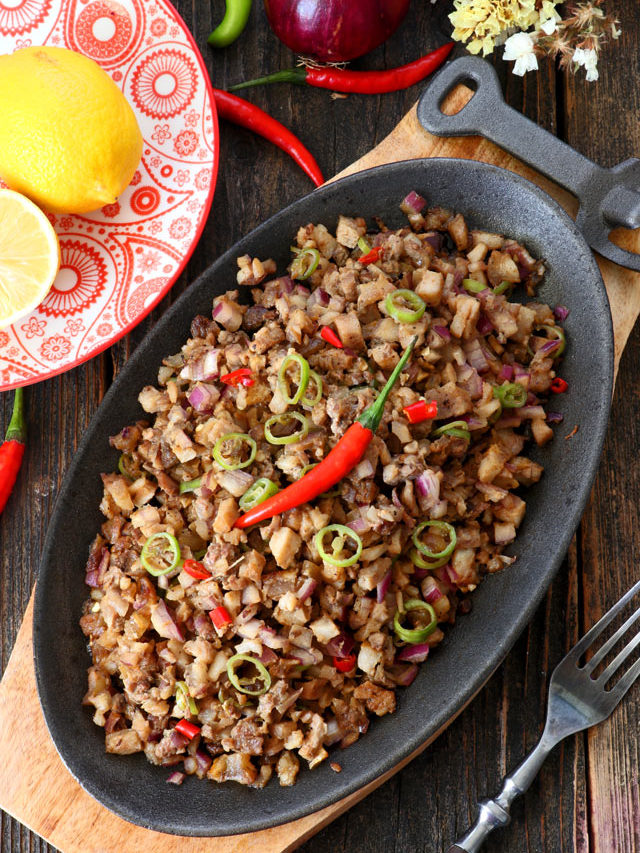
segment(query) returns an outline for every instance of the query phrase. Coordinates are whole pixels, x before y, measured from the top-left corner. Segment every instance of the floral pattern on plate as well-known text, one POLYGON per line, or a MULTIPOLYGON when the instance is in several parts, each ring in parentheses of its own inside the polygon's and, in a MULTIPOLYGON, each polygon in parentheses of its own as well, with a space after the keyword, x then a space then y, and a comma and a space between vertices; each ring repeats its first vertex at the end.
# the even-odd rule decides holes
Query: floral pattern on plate
POLYGON ((135 326, 168 291, 184 267, 199 238, 210 209, 217 171, 219 146, 215 110, 208 75, 192 38, 176 11, 164 0, 0 0, 0 54, 33 45, 52 45, 76 50, 97 61, 121 89, 135 111, 144 139, 142 159, 130 185, 116 202, 87 215, 49 215, 61 242, 61 267, 51 290, 40 307, 0 333, 0 391, 35 382, 68 370, 102 351, 135 326))

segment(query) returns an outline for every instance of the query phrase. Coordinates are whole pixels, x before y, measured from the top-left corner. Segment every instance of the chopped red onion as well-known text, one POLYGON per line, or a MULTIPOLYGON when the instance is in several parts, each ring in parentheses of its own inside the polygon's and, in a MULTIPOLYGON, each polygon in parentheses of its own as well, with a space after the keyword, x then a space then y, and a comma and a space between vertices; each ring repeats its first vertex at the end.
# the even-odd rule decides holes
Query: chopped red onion
POLYGON ((560 347, 561 343, 560 339, 554 339, 546 341, 543 345, 538 348, 537 352, 547 355, 556 351, 560 347))
POLYGON ((437 252, 441 251, 443 242, 443 235, 439 233, 434 233, 432 234, 427 234, 425 237, 425 242, 429 243, 435 250, 437 252))
POLYGON ((413 571, 413 575, 417 580, 421 580, 425 578, 429 575, 429 570, 420 568, 416 566, 413 571))
POLYGON ((567 318, 569 314, 569 309, 565 306, 560 304, 555 307, 553 312, 555 316, 560 322, 564 322, 567 318))
POLYGON ((312 578, 307 578, 303 583, 296 595, 299 602, 303 602, 311 596, 314 592, 317 587, 317 581, 312 578))
POLYGON ((564 418, 563 414, 558 412, 548 412, 546 418, 547 422, 551 424, 559 424, 563 422, 564 418))
POLYGON ((431 576, 424 578, 424 582, 421 587, 424 601, 430 604, 434 603, 442 598, 443 594, 439 588, 435 579, 431 576))
POLYGON ((220 473, 216 473, 216 478, 219 485, 227 490, 235 497, 241 497, 253 483, 255 478, 250 474, 245 471, 238 470, 226 471, 220 473))
POLYGON ((331 655, 338 658, 345 658, 350 655, 354 647, 355 643, 353 639, 350 635, 343 631, 335 637, 330 640, 326 645, 327 652, 331 655))
POLYGON ((329 746, 333 745, 342 739, 344 733, 342 731, 336 718, 332 718, 327 721, 327 731, 325 736, 323 739, 323 743, 325 746, 329 746))
POLYGON ((250 621, 254 618, 259 608, 258 604, 254 604, 245 607, 236 617, 236 622, 241 625, 245 624, 250 621))
POLYGON ((216 349, 210 349, 203 355, 183 367, 180 373, 180 378, 187 379, 194 381, 207 381, 217 378, 219 371, 219 367, 218 363, 220 351, 216 349))
POLYGON ((196 774, 201 778, 205 776, 212 764, 212 757, 207 753, 202 750, 198 749, 195 754, 195 757, 197 764, 196 774))
POLYGON ((279 283, 281 287, 281 292, 288 294, 292 293, 294 288, 294 282, 290 276, 283 276, 273 280, 279 283))
POLYGON ((429 643, 421 643, 419 644, 409 645, 402 649, 395 660, 413 663, 422 663, 427 657, 429 653, 429 643))
POLYGON ((447 563, 444 567, 443 573, 447 578, 450 584, 454 587, 458 583, 460 579, 458 574, 454 568, 451 563, 447 563))
POLYGON ((307 306, 310 310, 316 303, 322 307, 328 307, 330 300, 330 295, 322 288, 316 288, 310 295, 307 306))
POLYGON ((393 681, 400 686, 408 687, 415 679, 418 673, 418 666, 414 663, 409 664, 398 664, 394 665, 387 670, 393 681))
POLYGON ((272 649, 280 650, 284 649, 289 642, 287 638, 277 634, 275 630, 269 626, 263 625, 258 633, 258 636, 262 643, 272 649))
POLYGON ((248 639, 254 639, 258 637, 260 630, 264 624, 263 620, 257 619, 252 619, 244 624, 238 625, 236 627, 237 634, 242 637, 248 639))
POLYGON ((274 651, 265 645, 263 645, 261 654, 259 660, 265 665, 277 662, 278 658, 274 651))
POLYGON ((424 208, 426 204, 426 200, 414 191, 411 191, 403 200, 400 206, 401 210, 406 213, 420 213, 424 208))
POLYGON ((220 393, 217 387, 210 384, 198 382, 194 387, 187 392, 186 396, 191 406, 199 413, 212 412, 215 405, 220 397, 220 393))
POLYGON ((457 372, 458 384, 467 391, 472 399, 478 399, 482 396, 483 390, 483 382, 477 370, 466 362, 457 368, 457 372))
POLYGON ((399 508, 403 509, 404 507, 397 493, 397 488, 392 489, 392 500, 394 505, 398 508, 399 508))
POLYGON ((476 325, 477 330, 479 334, 484 336, 490 334, 494 329, 493 324, 485 314, 481 312, 476 325))
POLYGON ((543 407, 538 405, 533 406, 523 406, 516 410, 522 419, 533 419, 540 418, 544 419, 546 414, 543 407))
POLYGON ((440 480, 432 469, 425 469, 415 481, 415 486, 418 492, 421 496, 430 498, 434 503, 439 500, 440 494, 440 480))
POLYGON ((357 533, 363 533, 367 532, 371 529, 371 525, 367 519, 362 515, 359 517, 348 522, 344 525, 348 527, 357 533))
POLYGON ((433 331, 437 333, 440 337, 447 341, 451 340, 451 335, 450 330, 445 326, 437 325, 432 326, 433 331))
POLYGON ((513 365, 507 364, 503 364, 502 368, 498 376, 498 380, 503 380, 509 382, 513 379, 514 369, 513 365))
POLYGON ((479 373, 486 372, 490 366, 485 353, 478 340, 479 339, 474 339, 465 346, 465 352, 470 365, 479 373))
POLYGON ((310 289, 303 285, 298 283, 295 289, 297 294, 308 296, 310 295, 310 289))
POLYGON ((197 634, 206 638, 211 636, 212 632, 212 625, 210 617, 204 613, 198 613, 194 619, 194 629, 197 634))
POLYGON ((186 777, 186 773, 179 771, 173 771, 166 780, 167 783, 178 785, 182 784, 182 783, 186 777))
POLYGON ((305 666, 318 664, 322 662, 323 656, 319 650, 313 649, 308 650, 297 646, 292 646, 288 656, 300 662, 301 665, 305 666))
POLYGON ((242 320, 242 313, 237 305, 223 297, 216 305, 213 310, 212 316, 218 324, 232 331, 237 330, 241 324, 242 320))
POLYGON ((159 599, 151 614, 151 623, 158 634, 162 637, 169 639, 176 639, 182 641, 184 638, 182 631, 178 625, 163 599, 159 599))
POLYGON ((377 603, 383 603, 391 582, 392 576, 392 572, 393 571, 389 570, 381 581, 377 585, 377 603))
POLYGON ((104 576, 109 566, 110 560, 110 554, 107 548, 103 548, 101 558, 98 567, 86 573, 85 578, 85 583, 92 588, 98 588, 103 584, 104 576))

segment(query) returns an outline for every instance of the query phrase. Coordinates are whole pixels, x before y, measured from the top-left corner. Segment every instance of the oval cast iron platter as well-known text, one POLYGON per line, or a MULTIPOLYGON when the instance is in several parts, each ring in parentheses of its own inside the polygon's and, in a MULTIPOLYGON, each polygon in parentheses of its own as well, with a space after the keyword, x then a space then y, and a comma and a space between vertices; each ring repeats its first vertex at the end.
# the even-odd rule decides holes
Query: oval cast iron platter
POLYGON ((33 634, 38 690, 47 725, 62 759, 82 787, 119 816, 149 829, 198 837, 244 833, 290 821, 327 806, 384 774, 443 726, 481 686, 501 662, 533 614, 563 558, 587 500, 604 440, 613 380, 613 337, 606 293, 594 257, 570 218, 539 188, 512 173, 479 162, 433 158, 381 166, 332 183, 295 202, 248 235, 210 267, 167 312, 140 345, 106 395, 82 441, 64 483, 47 534, 36 592, 33 634), (136 398, 143 385, 156 383, 161 358, 179 351, 189 334, 190 320, 198 313, 209 315, 213 296, 235 286, 236 256, 274 257, 283 272, 297 227, 313 221, 334 229, 339 214, 382 217, 388 225, 398 227, 405 222, 398 204, 411 189, 423 194, 430 206, 441 205, 463 213, 472 226, 503 233, 523 241, 534 256, 546 259, 548 271, 539 298, 552 305, 563 303, 571 309, 566 325, 569 343, 561 370, 571 389, 552 403, 565 417, 549 446, 529 452, 546 466, 542 481, 527 492, 527 515, 512 550, 519 559, 502 572, 486 578, 473 595, 473 611, 459 620, 407 690, 400 688, 396 714, 372 721, 368 734, 338 756, 344 770, 336 775, 327 761, 311 772, 302 766, 296 786, 282 789, 274 778, 264 790, 252 790, 233 783, 221 785, 188 777, 180 787, 165 783, 169 770, 150 765, 142 754, 124 757, 104 754, 104 731, 93 724, 90 709, 81 707, 90 661, 78 623, 86 593, 83 574, 89 547, 103 520, 98 508, 103 491, 99 473, 117 469, 117 452, 109 448, 108 437, 143 415, 136 398), (563 440, 576 424, 580 428, 570 440, 563 440))

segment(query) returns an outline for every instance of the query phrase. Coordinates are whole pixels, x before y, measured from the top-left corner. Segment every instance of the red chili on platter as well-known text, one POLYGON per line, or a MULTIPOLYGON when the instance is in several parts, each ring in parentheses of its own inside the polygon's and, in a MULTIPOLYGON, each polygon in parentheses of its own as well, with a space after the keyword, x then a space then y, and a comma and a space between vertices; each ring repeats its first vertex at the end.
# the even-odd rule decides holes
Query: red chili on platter
POLYGON ((216 629, 222 630, 234 621, 223 604, 208 613, 216 629))
POLYGON ((185 572, 193 578, 201 580, 208 579, 211 577, 211 573, 207 570, 201 562, 193 559, 188 559, 184 561, 182 568, 185 572))
POLYGON ((326 326, 321 329, 320 335, 325 341, 334 346, 341 349, 343 348, 343 344, 335 331, 330 328, 326 326))
POLYGON ((220 377, 220 381, 230 386, 237 387, 240 385, 247 387, 251 386, 256 383, 252 376, 252 371, 248 368, 240 368, 220 377))
POLYGON ((176 730, 185 737, 191 740, 197 735, 200 734, 200 728, 196 725, 184 719, 180 719, 177 723, 175 727, 176 730))
POLYGON ((0 447, 0 514, 3 511, 15 483, 21 465, 25 450, 26 428, 24 417, 24 409, 23 388, 16 388, 12 416, 6 434, 4 443, 0 447))
POLYGON ((433 419, 437 416, 437 404, 435 400, 428 404, 423 398, 403 408, 403 411, 411 424, 415 424, 420 423, 426 420, 433 419))
POLYGON ((381 256, 383 253, 383 247, 377 246, 372 248, 369 252, 359 258, 358 257, 358 262, 364 265, 366 264, 375 263, 380 260, 381 256))
POLYGON ((550 388, 552 392, 558 394, 563 393, 567 391, 569 387, 567 381, 559 377, 557 377, 552 380, 550 388))
POLYGON ((351 671, 355 666, 356 662, 356 658, 355 654, 351 654, 345 658, 341 658, 333 657, 333 663, 336 669, 341 672, 346 673, 351 671))

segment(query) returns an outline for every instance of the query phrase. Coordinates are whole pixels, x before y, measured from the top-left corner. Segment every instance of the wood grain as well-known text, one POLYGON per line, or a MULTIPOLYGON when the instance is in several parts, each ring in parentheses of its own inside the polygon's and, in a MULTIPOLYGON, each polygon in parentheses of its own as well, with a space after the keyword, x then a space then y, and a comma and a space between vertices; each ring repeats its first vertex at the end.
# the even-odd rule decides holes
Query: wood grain
MULTIPOLYGON (((475 799, 494 792, 506 770, 516 764, 541 730, 549 671, 581 631, 631 583, 640 546, 636 507, 640 496, 637 470, 640 334, 636 328, 621 363, 608 438, 598 479, 572 551, 526 632, 478 698, 429 749, 388 782, 304 844, 303 853, 414 853, 441 850, 473 819, 475 799)), ((261 221, 310 189, 309 181, 278 149, 240 129, 222 126, 222 160, 212 215, 196 252, 169 297, 133 333, 101 357, 27 392, 32 439, 16 494, 0 519, 0 664, 5 668, 33 585, 43 538, 59 485, 83 431, 113 377, 160 314, 214 258, 261 221)), ((551 756, 536 785, 514 811, 514 822, 486 848, 494 853, 554 853, 561 851, 634 853, 640 850, 637 780, 640 764, 635 736, 640 722, 640 700, 635 690, 609 724, 566 743, 551 756)), ((606 52, 599 84, 585 84, 582 76, 564 78, 545 63, 539 72, 521 79, 509 75, 507 63, 496 62, 509 103, 605 166, 639 153, 639 69, 628 58, 637 56, 640 40, 636 0, 615 0, 615 10, 624 25, 621 46, 606 52)), ((381 97, 352 97, 332 101, 326 92, 277 86, 248 92, 246 96, 292 128, 312 150, 326 175, 339 173, 387 135, 417 99, 419 87, 381 97)), ((241 41, 214 55, 206 45, 206 36, 221 14, 221 4, 199 4, 178 0, 177 5, 201 48, 215 85, 222 86, 292 64, 292 55, 275 41, 264 20, 261 4, 255 2, 250 24, 241 41)), ((377 68, 401 64, 444 41, 450 31, 446 16, 452 4, 413 2, 407 22, 389 42, 355 66, 377 68)), ((0 849, 5 853, 54 853, 54 848, 7 815, 0 815, 0 849)), ((632 276, 620 289, 620 305, 636 298, 637 285, 632 276)), ((8 423, 11 395, 0 395, 0 424, 8 423)), ((11 744, 17 756, 23 751, 24 739, 11 744)))

